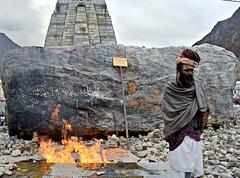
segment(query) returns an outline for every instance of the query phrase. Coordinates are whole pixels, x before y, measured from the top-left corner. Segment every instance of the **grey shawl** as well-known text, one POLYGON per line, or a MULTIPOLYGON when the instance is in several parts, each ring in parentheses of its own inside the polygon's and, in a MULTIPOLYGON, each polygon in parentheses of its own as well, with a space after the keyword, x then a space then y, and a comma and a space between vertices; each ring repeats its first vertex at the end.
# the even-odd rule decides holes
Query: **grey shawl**
POLYGON ((207 112, 208 107, 207 102, 206 96, 203 88, 197 81, 193 82, 196 84, 190 88, 181 88, 177 86, 177 83, 172 81, 172 82, 167 83, 163 94, 162 109, 164 121, 164 129, 163 131, 166 137, 170 135, 179 130, 186 125, 191 122, 191 121, 197 112, 198 110, 202 112, 207 112))

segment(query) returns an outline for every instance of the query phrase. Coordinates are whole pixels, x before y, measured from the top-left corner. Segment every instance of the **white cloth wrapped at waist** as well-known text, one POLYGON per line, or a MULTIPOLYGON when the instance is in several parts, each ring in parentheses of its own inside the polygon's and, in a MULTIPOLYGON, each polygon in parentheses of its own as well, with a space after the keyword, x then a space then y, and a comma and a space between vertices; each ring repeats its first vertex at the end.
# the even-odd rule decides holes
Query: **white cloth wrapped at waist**
POLYGON ((202 141, 198 142, 188 136, 185 136, 184 141, 174 150, 169 152, 169 164, 172 170, 172 177, 177 178, 184 178, 185 176, 185 172, 189 172, 194 173, 195 177, 199 177, 204 175, 203 170, 203 164, 202 145, 202 141))

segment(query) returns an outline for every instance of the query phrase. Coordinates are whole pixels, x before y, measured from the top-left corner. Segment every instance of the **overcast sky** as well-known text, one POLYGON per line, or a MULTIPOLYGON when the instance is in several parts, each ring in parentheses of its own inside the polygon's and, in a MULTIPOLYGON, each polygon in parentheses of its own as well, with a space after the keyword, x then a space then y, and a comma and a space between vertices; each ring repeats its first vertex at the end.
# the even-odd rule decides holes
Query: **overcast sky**
MULTIPOLYGON (((237 10, 240 5, 240 3, 225 2, 221 0, 106 0, 109 12, 112 18, 114 28, 118 44, 152 47, 177 46, 183 45, 186 46, 190 46, 211 31, 211 30, 217 22, 229 18, 237 10)), ((57 0, 0 0, 0 31, 8 35, 13 41, 22 46, 43 46, 49 22, 57 0)))

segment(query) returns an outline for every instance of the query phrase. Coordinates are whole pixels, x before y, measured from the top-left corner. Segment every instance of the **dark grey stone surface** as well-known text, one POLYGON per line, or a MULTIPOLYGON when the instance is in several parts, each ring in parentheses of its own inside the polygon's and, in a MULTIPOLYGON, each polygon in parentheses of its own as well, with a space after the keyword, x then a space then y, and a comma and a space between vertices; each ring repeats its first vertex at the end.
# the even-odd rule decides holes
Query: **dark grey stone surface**
MULTIPOLYGON (((124 122, 119 69, 112 67, 112 57, 128 57, 129 67, 123 71, 124 79, 124 84, 127 107, 127 112, 130 132, 148 132, 159 126, 161 118, 161 95, 166 82, 174 79, 175 75, 175 60, 184 47, 149 48, 133 47, 128 47, 112 43, 94 46, 83 46, 78 48, 68 47, 51 48, 31 47, 26 47, 11 51, 5 56, 5 62, 3 79, 5 83, 4 87, 7 100, 7 106, 9 114, 9 131, 11 135, 17 134, 23 137, 31 137, 32 132, 36 131, 40 134, 46 134, 52 136, 61 136, 61 129, 63 125, 62 118, 66 118, 73 128, 72 134, 79 136, 90 136, 105 135, 117 131, 124 131, 124 122), (61 105, 61 110, 58 117, 50 117, 57 105, 61 105)), ((212 117, 217 118, 221 118, 230 117, 233 106, 232 101, 232 90, 235 83, 238 66, 239 62, 233 54, 223 48, 211 45, 200 45, 195 48, 203 60, 195 74, 197 78, 201 81, 206 89, 212 112, 212 117)))

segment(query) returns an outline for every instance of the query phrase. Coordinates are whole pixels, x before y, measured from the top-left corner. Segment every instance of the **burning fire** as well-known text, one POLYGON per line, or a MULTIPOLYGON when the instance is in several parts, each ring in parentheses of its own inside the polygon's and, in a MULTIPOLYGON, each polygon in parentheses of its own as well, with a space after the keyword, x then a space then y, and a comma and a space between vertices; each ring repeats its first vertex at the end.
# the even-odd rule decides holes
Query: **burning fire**
POLYGON ((68 131, 72 131, 72 128, 71 123, 70 125, 66 119, 62 119, 63 125, 62 129, 61 136, 63 139, 67 139, 67 137, 68 131))
POLYGON ((76 163, 77 161, 72 157, 73 153, 77 153, 79 157, 79 163, 81 167, 92 169, 96 169, 100 167, 102 163, 103 165, 110 162, 106 159, 105 153, 106 152, 101 149, 101 145, 100 141, 96 140, 96 142, 90 147, 86 146, 83 141, 78 141, 66 139, 64 139, 61 146, 59 146, 51 140, 44 141, 40 141, 40 145, 39 150, 40 154, 45 158, 47 163, 76 163))
MULTIPOLYGON (((101 146, 101 142, 97 140, 95 142, 92 146, 86 146, 84 142, 82 141, 68 139, 68 131, 72 131, 73 130, 72 125, 68 123, 67 119, 63 118, 62 119, 63 126, 62 127, 61 137, 63 138, 62 143, 61 145, 58 144, 52 141, 51 139, 47 140, 41 140, 40 142, 39 153, 45 158, 47 163, 78 163, 81 167, 91 169, 97 169, 101 167, 102 166, 106 166, 107 163, 111 163, 106 159, 106 154, 107 154, 106 150, 102 149, 101 146), (74 155, 78 157, 77 159, 73 157, 74 155)), ((52 119, 60 119, 59 116, 61 106, 62 105, 58 104, 52 113, 51 116, 52 119)))

